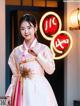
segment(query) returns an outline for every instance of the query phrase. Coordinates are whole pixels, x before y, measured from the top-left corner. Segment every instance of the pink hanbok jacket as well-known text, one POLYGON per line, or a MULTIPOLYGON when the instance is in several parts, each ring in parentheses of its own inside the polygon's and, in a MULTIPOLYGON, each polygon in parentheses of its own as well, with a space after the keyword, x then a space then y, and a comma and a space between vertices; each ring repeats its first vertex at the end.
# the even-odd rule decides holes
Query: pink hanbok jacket
POLYGON ((6 96, 12 96, 13 90, 16 85, 16 81, 17 83, 19 76, 20 78, 20 68, 21 70, 20 64, 22 60, 24 57, 25 55, 26 61, 28 61, 26 65, 31 69, 33 75, 35 74, 39 74, 44 75, 45 72, 49 74, 53 74, 53 73, 55 69, 55 64, 53 58, 53 56, 48 46, 47 46, 43 44, 38 42, 37 39, 35 39, 29 49, 28 47, 27 47, 25 43, 25 40, 22 45, 18 46, 17 47, 13 49, 12 53, 10 54, 8 63, 11 69, 12 73, 12 78, 11 83, 6 93, 6 96), (28 54, 28 50, 31 48, 33 48, 38 52, 38 56, 36 58, 32 55, 29 53, 28 54), (29 61, 32 60, 34 61, 29 61))

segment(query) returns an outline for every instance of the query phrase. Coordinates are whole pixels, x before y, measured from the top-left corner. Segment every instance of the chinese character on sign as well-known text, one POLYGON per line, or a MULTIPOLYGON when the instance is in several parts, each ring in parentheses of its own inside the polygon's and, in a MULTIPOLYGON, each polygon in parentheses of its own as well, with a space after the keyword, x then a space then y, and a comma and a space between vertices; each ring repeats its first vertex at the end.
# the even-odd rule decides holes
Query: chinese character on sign
POLYGON ((54 34, 58 31, 59 24, 58 20, 55 16, 51 16, 50 14, 50 16, 45 18, 43 22, 43 29, 44 33, 48 36, 52 36, 54 34))
POLYGON ((69 37, 64 34, 62 34, 58 35, 55 39, 54 42, 56 49, 63 51, 63 50, 68 49, 70 42, 69 37))

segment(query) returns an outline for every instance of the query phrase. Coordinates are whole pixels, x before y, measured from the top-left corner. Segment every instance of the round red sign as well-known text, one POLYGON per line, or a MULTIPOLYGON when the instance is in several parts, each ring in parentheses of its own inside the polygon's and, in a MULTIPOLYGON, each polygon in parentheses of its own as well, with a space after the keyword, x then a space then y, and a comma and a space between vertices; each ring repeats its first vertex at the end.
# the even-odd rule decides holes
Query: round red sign
POLYGON ((51 40, 53 36, 61 30, 62 25, 60 17, 58 16, 59 15, 54 12, 48 12, 46 13, 45 13, 42 17, 40 21, 40 31, 43 37, 48 40, 51 40))
POLYGON ((72 38, 70 34, 68 32, 64 31, 61 31, 52 38, 50 47, 53 54, 54 55, 55 53, 54 59, 59 59, 63 58, 68 54, 72 47, 72 38))

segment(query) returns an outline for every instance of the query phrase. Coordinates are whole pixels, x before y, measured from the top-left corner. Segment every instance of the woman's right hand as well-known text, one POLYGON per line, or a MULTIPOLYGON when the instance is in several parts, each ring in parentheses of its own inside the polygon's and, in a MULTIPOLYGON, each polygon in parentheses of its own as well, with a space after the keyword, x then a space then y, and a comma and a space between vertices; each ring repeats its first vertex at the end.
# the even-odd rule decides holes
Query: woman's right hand
POLYGON ((11 106, 11 97, 9 96, 7 97, 6 98, 6 106, 11 106))

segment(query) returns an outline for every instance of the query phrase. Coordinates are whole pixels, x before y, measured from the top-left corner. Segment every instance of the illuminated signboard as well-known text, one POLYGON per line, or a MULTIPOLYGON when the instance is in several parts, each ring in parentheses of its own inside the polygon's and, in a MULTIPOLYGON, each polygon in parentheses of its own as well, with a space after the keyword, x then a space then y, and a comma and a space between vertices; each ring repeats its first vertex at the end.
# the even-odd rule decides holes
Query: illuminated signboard
POLYGON ((72 39, 71 35, 67 32, 65 31, 61 31, 62 24, 61 21, 60 17, 54 12, 46 12, 42 17, 40 21, 40 31, 42 35, 46 40, 50 40, 51 41, 50 46, 50 48, 53 54, 53 58, 57 60, 57 59, 61 59, 65 57, 66 55, 67 57, 67 55, 71 49, 72 47, 72 39))
POLYGON ((62 59, 63 58, 68 54, 72 47, 72 38, 70 34, 68 32, 64 31, 61 31, 53 37, 51 41, 50 47, 53 54, 55 54, 55 56, 53 58, 57 60, 58 59, 62 59))
POLYGON ((51 40, 54 35, 60 31, 62 26, 60 17, 54 12, 48 12, 46 13, 45 13, 42 17, 40 21, 40 31, 43 37, 48 40, 51 40))

